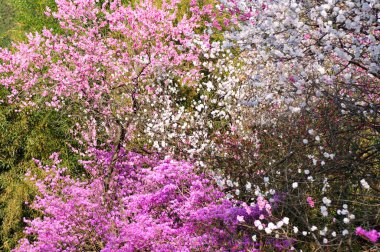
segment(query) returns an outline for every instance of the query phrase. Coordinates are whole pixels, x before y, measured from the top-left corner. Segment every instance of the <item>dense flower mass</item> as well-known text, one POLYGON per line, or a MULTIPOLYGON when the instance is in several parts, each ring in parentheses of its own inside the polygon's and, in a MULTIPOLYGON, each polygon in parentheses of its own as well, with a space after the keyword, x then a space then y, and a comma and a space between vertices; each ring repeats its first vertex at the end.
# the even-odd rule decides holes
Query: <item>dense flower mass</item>
POLYGON ((369 231, 366 230, 361 227, 357 227, 355 231, 355 234, 363 237, 366 238, 372 242, 375 243, 379 240, 380 236, 380 232, 379 232, 374 229, 369 231))
POLYGON ((59 33, 46 28, 41 33, 29 34, 27 41, 0 51, 0 104, 16 107, 15 113, 34 113, 43 110, 61 113, 59 120, 73 123, 64 135, 75 139, 64 144, 79 161, 76 173, 64 168, 57 152, 48 160, 35 160, 38 167, 27 174, 27 181, 37 185, 38 191, 33 203, 22 205, 32 213, 27 216, 25 232, 14 251, 277 251, 300 250, 357 251, 379 249, 380 137, 380 48, 379 3, 374 0, 284 0, 132 1, 110 0, 56 0, 56 10, 46 9, 46 15, 55 19, 60 27, 59 33))
POLYGON ((228 212, 232 206, 230 202, 223 200, 223 194, 215 188, 208 177, 195 175, 193 166, 186 163, 178 162, 169 159, 162 161, 148 158, 137 154, 120 152, 120 158, 116 163, 112 164, 113 153, 99 152, 95 161, 84 165, 92 178, 88 180, 80 181, 64 175, 64 170, 57 167, 44 167, 48 174, 44 180, 37 183, 42 196, 34 202, 34 207, 44 213, 44 218, 32 220, 26 231, 28 235, 37 235, 38 239, 30 244, 26 239, 17 251, 76 251, 80 250, 123 251, 149 250, 164 251, 201 249, 204 245, 207 250, 215 248, 216 244, 228 241, 228 233, 220 228, 224 225, 230 226, 228 212), (109 165, 113 165, 113 179, 108 185, 102 172, 109 165))
MULTIPOLYGON (((163 160, 121 150, 117 162, 113 163, 114 153, 94 150, 95 160, 83 162, 89 178, 78 180, 64 174, 66 169, 59 167, 58 154, 52 154, 53 166, 42 166, 38 160, 39 167, 46 171, 47 175, 44 179, 35 181, 41 194, 33 204, 33 208, 42 212, 44 217, 26 221, 29 226, 26 230, 26 235, 37 238, 31 240, 23 239, 17 251, 135 251, 139 250, 160 251, 187 251, 196 250, 209 251, 224 250, 233 247, 242 249, 255 248, 252 239, 243 238, 250 232, 239 227, 240 222, 251 223, 260 218, 262 221, 270 215, 270 206, 266 200, 259 196, 256 204, 251 206, 227 200, 224 193, 216 185, 212 177, 202 174, 198 175, 195 168, 190 163, 175 161, 169 158, 163 160), (113 180, 108 180, 107 174, 103 172, 111 168, 113 180), (247 240, 241 244, 240 240, 247 240)), ((34 177, 29 174, 30 180, 34 177)))
POLYGON ((256 158, 242 156, 247 168, 255 164, 254 168, 242 170, 236 177, 245 184, 256 184, 258 191, 269 195, 273 192, 287 192, 287 202, 280 202, 287 216, 294 215, 291 221, 295 227, 292 236, 309 243, 311 238, 321 250, 334 248, 338 250, 346 246, 351 250, 361 250, 347 243, 353 238, 355 227, 360 224, 358 217, 372 228, 379 225, 377 214, 379 194, 379 129, 380 79, 378 73, 380 68, 379 5, 378 1, 342 1, 336 0, 316 1, 312 0, 302 1, 283 0, 267 1, 220 1, 219 9, 231 14, 237 27, 226 32, 224 48, 240 48, 240 61, 243 66, 239 69, 242 106, 246 106, 249 119, 244 121, 256 133, 261 145, 256 158), (252 176, 259 169, 264 178, 252 176))
POLYGON ((126 145, 124 133, 128 134, 129 143, 139 139, 158 151, 170 153, 181 153, 183 157, 198 156, 203 152, 214 152, 219 150, 214 141, 234 126, 240 108, 235 106, 237 97, 232 74, 234 69, 225 67, 227 62, 232 56, 232 52, 223 50, 220 41, 214 41, 209 33, 204 31, 204 25, 216 19, 210 4, 200 5, 195 1, 191 1, 188 15, 179 15, 179 1, 165 1, 160 6, 149 0, 139 1, 134 5, 125 5, 118 1, 107 1, 101 4, 97 1, 73 1, 63 0, 57 2, 57 11, 47 10, 46 14, 52 16, 59 21, 63 34, 56 34, 45 28, 41 34, 29 34, 27 43, 16 44, 16 51, 12 52, 8 49, 2 49, 0 55, 1 64, 0 71, 0 82, 11 91, 7 98, 8 103, 22 102, 20 108, 39 109, 46 107, 64 111, 78 122, 72 131, 84 138, 80 141, 91 146, 96 146, 100 137, 104 142, 116 144, 115 138, 120 139, 120 134, 123 130, 121 142, 126 145))

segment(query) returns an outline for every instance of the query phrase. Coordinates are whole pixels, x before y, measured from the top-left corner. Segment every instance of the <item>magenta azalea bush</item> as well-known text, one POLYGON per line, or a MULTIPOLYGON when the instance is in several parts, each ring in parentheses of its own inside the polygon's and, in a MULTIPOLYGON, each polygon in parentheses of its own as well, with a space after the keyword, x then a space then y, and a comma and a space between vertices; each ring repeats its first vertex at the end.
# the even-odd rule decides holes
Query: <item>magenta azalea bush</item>
MULTIPOLYGON (((147 157, 136 153, 120 151, 118 161, 112 164, 113 152, 94 150, 95 160, 84 162, 88 178, 78 180, 64 174, 66 169, 59 167, 58 153, 51 156, 54 162, 53 166, 43 166, 37 161, 40 167, 47 172, 45 179, 36 181, 40 194, 31 207, 42 212, 43 217, 25 221, 29 224, 25 231, 29 238, 20 241, 20 246, 13 251, 194 251, 223 251, 234 248, 243 250, 256 247, 251 238, 247 239, 248 231, 239 227, 242 218, 247 223, 270 216, 270 207, 267 201, 259 197, 256 205, 250 206, 226 199, 224 194, 209 175, 197 173, 195 167, 186 162, 175 161, 169 158, 163 160, 153 157, 147 157), (108 183, 105 171, 112 169, 113 180, 108 183)), ((34 178, 29 174, 30 179, 34 178)))
POLYGON ((215 189, 209 180, 196 175, 189 164, 171 160, 159 161, 131 153, 121 153, 126 157, 116 163, 114 167, 114 179, 106 190, 105 177, 101 173, 102 169, 110 164, 112 157, 112 153, 98 153, 97 163, 101 164, 97 167, 86 164, 87 169, 92 173, 93 178, 85 182, 78 181, 62 174, 63 170, 55 168, 47 171, 53 173, 38 184, 40 190, 43 196, 34 203, 35 207, 43 211, 45 218, 32 220, 26 232, 30 235, 37 234, 38 240, 30 244, 26 240, 18 250, 23 251, 42 251, 65 251, 89 250, 116 251, 157 250, 192 249, 205 247, 212 248, 222 240, 227 241, 227 233, 216 226, 226 218, 227 210, 232 204, 222 199, 223 194, 215 189))

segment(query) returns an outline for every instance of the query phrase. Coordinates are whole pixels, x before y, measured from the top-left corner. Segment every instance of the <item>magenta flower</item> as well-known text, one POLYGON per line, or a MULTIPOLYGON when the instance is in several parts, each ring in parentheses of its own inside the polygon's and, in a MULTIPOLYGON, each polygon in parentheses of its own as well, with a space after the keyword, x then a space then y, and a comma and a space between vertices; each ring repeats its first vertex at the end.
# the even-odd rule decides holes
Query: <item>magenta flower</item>
POLYGON ((307 198, 307 202, 309 205, 309 206, 313 208, 315 203, 312 198, 313 197, 308 196, 307 198))
POLYGON ((92 149, 93 160, 82 162, 91 178, 80 180, 64 175, 65 169, 57 167, 60 161, 56 153, 51 156, 53 166, 43 166, 37 161, 38 165, 48 173, 45 179, 36 181, 40 194, 31 206, 42 213, 44 217, 25 221, 28 225, 24 233, 34 239, 20 239, 20 245, 14 252, 29 251, 88 251, 92 250, 103 251, 134 251, 138 250, 151 251, 224 251, 237 246, 244 251, 254 247, 253 241, 243 238, 252 236, 249 230, 243 231, 239 225, 243 222, 252 223, 262 213, 267 216, 270 212, 270 204, 260 196, 255 207, 225 199, 225 195, 207 173, 198 173, 195 167, 186 162, 177 161, 170 159, 161 160, 153 156, 149 157, 134 153, 127 153, 123 150, 120 151, 118 160, 113 162, 114 153, 92 149))
POLYGON ((357 227, 355 231, 355 234, 359 236, 363 237, 367 239, 373 243, 375 243, 379 240, 380 236, 380 232, 376 231, 375 229, 367 231, 361 227, 357 227))

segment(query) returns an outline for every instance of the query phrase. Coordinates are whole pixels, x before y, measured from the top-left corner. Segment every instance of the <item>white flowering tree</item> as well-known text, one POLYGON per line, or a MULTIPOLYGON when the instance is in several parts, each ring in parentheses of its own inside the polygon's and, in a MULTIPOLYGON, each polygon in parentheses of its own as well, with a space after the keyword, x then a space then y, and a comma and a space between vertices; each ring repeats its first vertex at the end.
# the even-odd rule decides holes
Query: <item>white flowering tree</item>
POLYGON ((241 104, 246 107, 244 125, 259 137, 260 144, 255 146, 255 155, 246 155, 251 147, 241 148, 240 159, 229 174, 241 182, 238 190, 245 190, 244 197, 249 198, 249 193, 272 195, 272 201, 278 201, 281 209, 290 217, 294 228, 288 230, 298 239, 314 245, 320 249, 348 247, 355 250, 362 240, 352 241, 355 227, 363 225, 374 229, 378 224, 379 191, 380 87, 380 32, 379 19, 380 3, 371 0, 363 1, 314 0, 300 1, 283 0, 267 1, 221 1, 219 9, 227 12, 235 18, 236 27, 225 34, 224 46, 236 50, 242 66, 238 67, 241 104), (243 169, 238 167, 244 162, 243 169))

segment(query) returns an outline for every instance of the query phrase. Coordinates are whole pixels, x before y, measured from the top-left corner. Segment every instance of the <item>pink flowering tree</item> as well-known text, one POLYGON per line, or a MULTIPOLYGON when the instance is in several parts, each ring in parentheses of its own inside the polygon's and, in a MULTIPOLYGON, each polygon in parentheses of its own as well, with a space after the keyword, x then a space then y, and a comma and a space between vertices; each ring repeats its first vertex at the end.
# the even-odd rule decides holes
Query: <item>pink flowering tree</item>
MULTIPOLYGON (((42 34, 29 35, 27 43, 15 45, 15 53, 3 48, 1 52, 1 84, 9 88, 11 92, 8 97, 8 102, 23 102, 22 107, 34 107, 47 106, 71 112, 78 124, 76 130, 80 132, 86 127, 87 132, 84 140, 91 145, 96 145, 97 134, 107 135, 106 140, 100 138, 100 142, 112 142, 116 145, 125 140, 126 131, 130 133, 136 129, 138 120, 142 121, 146 118, 141 113, 151 106, 150 100, 159 95, 165 96, 162 90, 169 89, 168 83, 174 80, 176 83, 189 84, 198 79, 200 47, 196 42, 207 48, 209 44, 209 36, 194 32, 202 23, 202 10, 195 11, 191 17, 177 17, 177 1, 164 2, 159 9, 150 1, 143 1, 133 6, 123 6, 120 1, 100 2, 87 1, 57 1, 58 11, 53 13, 48 10, 46 14, 58 19, 64 34, 54 34, 49 30, 43 30, 42 34)), ((149 112, 155 115, 162 107, 160 103, 149 112)))
POLYGON ((233 71, 225 66, 233 53, 223 50, 221 43, 212 39, 214 31, 219 32, 220 26, 211 4, 202 6, 192 0, 189 5, 189 14, 179 15, 178 1, 164 1, 160 5, 148 0, 125 6, 120 0, 98 2, 94 0, 73 1, 63 0, 57 2, 57 11, 53 12, 48 9, 45 13, 57 19, 62 29, 62 34, 55 34, 50 30, 44 29, 41 34, 30 34, 28 42, 16 45, 14 50, 2 49, 0 54, 1 68, 1 84, 10 89, 7 102, 21 102, 21 108, 36 109, 42 106, 47 106, 57 110, 64 111, 77 122, 72 133, 78 135, 82 143, 91 146, 102 144, 124 145, 139 151, 153 147, 155 151, 175 153, 184 157, 198 157, 205 153, 210 153, 218 149, 214 141, 234 127, 236 104, 236 97, 234 87, 223 85, 231 80, 230 73, 233 71))

